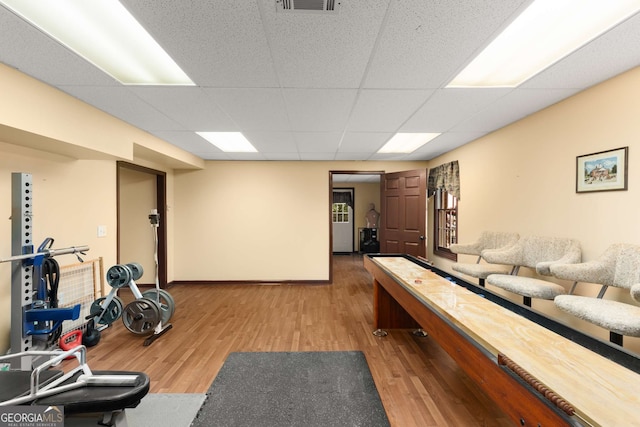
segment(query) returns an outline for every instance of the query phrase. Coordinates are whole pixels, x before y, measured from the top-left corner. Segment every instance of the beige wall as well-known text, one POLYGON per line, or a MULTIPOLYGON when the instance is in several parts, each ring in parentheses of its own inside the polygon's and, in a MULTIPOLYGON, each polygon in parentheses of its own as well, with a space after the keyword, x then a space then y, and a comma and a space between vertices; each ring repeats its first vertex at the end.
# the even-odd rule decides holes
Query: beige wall
MULTIPOLYGON (((138 284, 155 284, 154 230, 148 217, 152 209, 157 209, 156 196, 156 176, 143 172, 126 168, 120 168, 118 185, 119 189, 119 216, 120 220, 119 229, 119 257, 120 263, 127 263, 134 262, 140 264, 143 268, 143 276, 135 282, 138 284)), ((161 221, 167 220, 161 214, 161 221)))
MULTIPOLYGON (((593 260, 611 243, 624 242, 640 244, 640 222, 638 216, 640 200, 640 67, 592 88, 540 112, 433 160, 432 166, 457 159, 460 165, 461 197, 459 208, 459 233, 461 243, 475 240, 482 230, 516 231, 523 235, 543 235, 575 238, 582 243, 584 260, 593 260), (617 148, 629 146, 628 191, 617 191, 576 194, 576 156, 617 148)), ((562 318, 575 326, 587 329, 608 341, 608 333, 559 312, 550 301, 533 300, 534 308, 562 318)), ((605 297, 632 303, 629 292, 609 289, 605 297)), ((430 258, 441 268, 452 273, 451 262, 431 254, 430 258)), ((579 292, 594 295, 597 289, 596 285, 580 285, 579 292)), ((625 343, 640 352, 640 339, 625 338, 625 343)), ((461 256, 460 261, 470 263, 471 257, 461 256)))
MULTIPOLYGON (((220 162, 210 161, 202 171, 175 172, 175 258, 176 278, 183 280, 252 281, 311 280, 329 280, 329 230, 330 194, 329 171, 361 171, 384 170, 388 172, 427 167, 427 162, 300 162, 220 162)), ((356 196, 356 200, 366 200, 366 196, 356 196)))

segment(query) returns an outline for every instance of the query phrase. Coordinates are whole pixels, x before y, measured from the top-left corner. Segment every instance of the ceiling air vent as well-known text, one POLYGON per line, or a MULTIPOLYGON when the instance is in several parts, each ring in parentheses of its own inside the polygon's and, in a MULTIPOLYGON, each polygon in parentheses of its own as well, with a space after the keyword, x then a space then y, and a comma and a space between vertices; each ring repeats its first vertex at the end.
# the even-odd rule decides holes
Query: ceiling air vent
POLYGON ((276 10, 279 12, 302 12, 325 13, 337 13, 340 5, 340 0, 276 0, 276 10))

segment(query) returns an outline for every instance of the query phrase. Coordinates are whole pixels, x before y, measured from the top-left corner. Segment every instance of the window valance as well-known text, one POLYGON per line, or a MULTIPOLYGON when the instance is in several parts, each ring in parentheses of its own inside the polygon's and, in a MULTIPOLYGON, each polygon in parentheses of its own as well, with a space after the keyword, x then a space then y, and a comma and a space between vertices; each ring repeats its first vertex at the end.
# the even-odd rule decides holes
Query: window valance
POLYGON ((353 209, 353 202, 352 195, 350 191, 334 191, 333 194, 333 203, 344 203, 346 204, 353 209))
POLYGON ((430 168, 428 178, 428 197, 432 196, 438 189, 443 190, 455 196, 460 201, 460 187, 459 168, 458 161, 454 161, 437 166, 433 168, 430 168))

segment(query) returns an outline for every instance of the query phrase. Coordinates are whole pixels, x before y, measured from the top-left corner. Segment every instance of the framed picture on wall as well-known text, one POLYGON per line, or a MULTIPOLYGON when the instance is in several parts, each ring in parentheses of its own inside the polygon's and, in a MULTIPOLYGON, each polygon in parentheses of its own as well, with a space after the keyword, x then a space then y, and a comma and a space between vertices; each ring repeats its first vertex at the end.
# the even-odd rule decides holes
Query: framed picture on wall
POLYGON ((576 173, 576 193, 604 191, 627 190, 627 182, 628 146, 616 149, 595 153, 585 155, 577 156, 576 173))

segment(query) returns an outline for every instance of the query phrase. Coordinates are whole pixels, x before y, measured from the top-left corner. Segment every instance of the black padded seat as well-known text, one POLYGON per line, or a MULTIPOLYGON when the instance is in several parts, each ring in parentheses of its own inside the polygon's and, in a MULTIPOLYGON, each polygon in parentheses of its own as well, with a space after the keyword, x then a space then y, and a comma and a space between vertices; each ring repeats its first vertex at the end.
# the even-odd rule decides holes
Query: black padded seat
MULTIPOLYGON (((137 375, 134 386, 86 386, 35 400, 33 405, 64 406, 65 415, 85 413, 95 413, 115 411, 136 407, 144 396, 150 391, 150 379, 148 375, 141 372, 119 371, 92 371, 93 376, 108 375, 137 375)), ((82 373, 79 372, 68 380, 64 384, 73 382, 82 373)))

